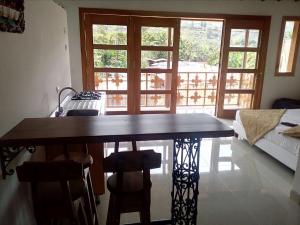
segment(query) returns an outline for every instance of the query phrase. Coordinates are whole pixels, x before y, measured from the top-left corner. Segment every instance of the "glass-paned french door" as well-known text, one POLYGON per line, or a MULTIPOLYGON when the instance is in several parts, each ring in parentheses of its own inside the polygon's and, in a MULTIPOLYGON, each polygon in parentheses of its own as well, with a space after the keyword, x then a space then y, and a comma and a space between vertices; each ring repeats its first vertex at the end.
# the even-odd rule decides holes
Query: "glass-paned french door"
POLYGON ((225 25, 221 71, 219 84, 218 99, 217 116, 224 118, 234 118, 237 109, 250 109, 259 107, 261 95, 264 69, 266 54, 268 34, 268 21, 264 20, 236 20, 227 19, 225 25))
POLYGON ((195 19, 147 16, 142 13, 128 11, 121 14, 105 11, 105 14, 96 13, 97 9, 87 13, 81 13, 81 41, 83 73, 83 86, 85 90, 96 90, 106 92, 106 113, 111 114, 166 113, 202 112, 208 109, 212 113, 216 112, 218 117, 233 118, 237 109, 244 109, 259 108, 261 96, 266 55, 270 18, 261 16, 236 16, 220 19, 195 19))
POLYGON ((135 83, 136 88, 140 88, 139 93, 135 97, 135 112, 140 113, 154 112, 161 113, 176 112, 176 88, 178 65, 179 32, 179 19, 173 19, 149 18, 143 17, 134 18, 134 27, 136 39, 134 49, 135 47, 135 83))
POLYGON ((86 75, 84 78, 85 89, 92 90, 106 91, 106 111, 109 113, 128 113, 132 114, 141 113, 166 113, 175 112, 176 108, 176 81, 178 61, 179 31, 179 19, 124 16, 106 15, 104 16, 92 14, 86 16, 83 21, 85 29, 84 36, 85 41, 86 67, 86 75))

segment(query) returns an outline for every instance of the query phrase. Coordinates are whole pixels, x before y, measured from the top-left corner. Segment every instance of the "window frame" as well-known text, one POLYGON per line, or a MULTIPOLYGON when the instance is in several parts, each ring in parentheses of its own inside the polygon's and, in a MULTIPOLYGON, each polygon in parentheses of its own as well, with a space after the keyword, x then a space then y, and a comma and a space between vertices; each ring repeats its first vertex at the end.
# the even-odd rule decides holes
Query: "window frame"
MULTIPOLYGON (((278 45, 276 63, 275 72, 275 76, 284 76, 282 77, 291 76, 295 76, 295 72, 297 61, 298 54, 299 50, 300 34, 300 16, 284 16, 282 17, 281 26, 279 39, 279 43, 278 45), (296 21, 299 23, 296 31, 297 33, 295 36, 295 40, 293 41, 292 39, 292 42, 295 42, 294 47, 294 51, 292 59, 291 71, 289 72, 280 72, 279 69, 281 56, 282 50, 283 41, 286 24, 287 21, 296 21)), ((291 53, 291 49, 289 53, 290 55, 291 53)), ((290 63, 290 59, 289 57, 289 62, 287 63, 290 63)))
MULTIPOLYGON (((251 15, 218 14, 200 13, 173 12, 153 11, 136 11, 130 10, 108 9, 86 8, 79 8, 80 26, 81 55, 82 65, 82 72, 83 90, 92 90, 94 83, 91 85, 91 80, 89 77, 87 67, 89 63, 86 58, 85 27, 85 18, 87 18, 89 14, 97 15, 101 15, 112 16, 110 15, 127 16, 154 18, 158 17, 167 18, 174 18, 182 20, 187 19, 219 21, 224 21, 223 27, 226 26, 227 21, 232 20, 249 20, 254 22, 258 20, 264 20, 264 31, 266 38, 263 42, 264 47, 261 52, 261 57, 262 61, 259 67, 260 72, 255 82, 256 88, 255 99, 253 105, 254 108, 259 108, 262 92, 266 59, 268 44, 269 31, 271 22, 271 16, 251 15)), ((216 108, 215 115, 218 115, 219 108, 219 103, 222 99, 220 98, 221 94, 219 90, 221 83, 222 83, 220 77, 219 77, 217 87, 216 108)), ((224 46, 224 27, 223 28, 221 51, 220 56, 221 62, 224 54, 223 50, 224 46)), ((130 110, 126 112, 129 114, 135 114, 135 111, 130 110)), ((221 67, 219 67, 219 76, 221 76, 221 67)), ((116 112, 113 114, 120 114, 120 112, 116 112)), ((131 85, 128 89, 132 89, 131 85)), ((135 95, 131 97, 134 99, 135 95)), ((158 111, 156 112, 163 113, 158 111)), ((175 112, 176 114, 176 107, 175 112)))

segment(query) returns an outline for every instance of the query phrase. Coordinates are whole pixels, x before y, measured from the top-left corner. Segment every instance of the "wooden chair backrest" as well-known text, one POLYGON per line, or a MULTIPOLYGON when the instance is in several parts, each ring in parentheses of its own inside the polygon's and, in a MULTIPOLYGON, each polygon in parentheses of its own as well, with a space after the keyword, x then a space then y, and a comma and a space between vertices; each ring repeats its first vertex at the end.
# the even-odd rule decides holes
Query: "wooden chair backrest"
POLYGON ((34 162, 32 161, 24 162, 23 165, 19 166, 16 168, 19 181, 26 182, 46 182, 65 181, 78 179, 82 179, 84 176, 83 165, 77 162, 70 160, 63 160, 59 161, 52 161, 34 162))
POLYGON ((36 162, 32 161, 24 162, 23 165, 16 167, 17 174, 19 181, 24 182, 31 182, 31 190, 33 203, 35 214, 37 220, 37 224, 47 224, 42 221, 46 221, 50 218, 57 216, 63 216, 69 218, 73 221, 77 220, 77 213, 74 206, 70 186, 70 180, 78 180, 84 178, 84 172, 82 164, 71 160, 63 160, 59 161, 50 161, 36 162), (60 186, 62 193, 62 202, 58 202, 56 206, 51 205, 49 206, 41 199, 39 194, 46 195, 48 193, 42 193, 39 187, 39 185, 44 182, 57 182, 60 186), (52 210, 50 214, 47 213, 47 209, 58 206, 63 207, 59 210, 52 210), (56 215, 51 215, 54 213, 56 215))
POLYGON ((103 160, 103 164, 104 172, 122 172, 141 171, 146 169, 151 170, 149 169, 159 168, 161 165, 161 154, 157 153, 152 150, 146 150, 142 151, 128 151, 113 153, 109 156, 107 157, 103 160))

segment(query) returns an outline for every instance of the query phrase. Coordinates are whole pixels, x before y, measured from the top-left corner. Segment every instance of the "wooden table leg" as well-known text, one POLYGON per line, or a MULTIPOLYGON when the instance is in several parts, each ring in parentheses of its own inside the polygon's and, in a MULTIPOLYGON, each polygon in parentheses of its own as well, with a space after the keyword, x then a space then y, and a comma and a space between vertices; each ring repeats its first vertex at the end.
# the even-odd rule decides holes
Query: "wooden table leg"
POLYGON ((103 143, 98 143, 96 144, 88 144, 88 151, 90 155, 91 155, 93 159, 93 163, 91 167, 91 178, 95 195, 100 195, 104 194, 105 190, 104 179, 104 175, 102 162, 104 157, 104 147, 103 143))

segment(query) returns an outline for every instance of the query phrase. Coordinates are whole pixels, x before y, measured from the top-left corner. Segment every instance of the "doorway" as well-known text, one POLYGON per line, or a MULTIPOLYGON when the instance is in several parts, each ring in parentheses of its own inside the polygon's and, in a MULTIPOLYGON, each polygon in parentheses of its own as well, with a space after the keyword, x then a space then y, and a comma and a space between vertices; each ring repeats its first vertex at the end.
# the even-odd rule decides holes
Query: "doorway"
POLYGON ((217 18, 204 18, 198 19, 180 16, 152 15, 148 15, 152 12, 121 11, 99 10, 100 14, 95 10, 81 9, 81 35, 84 89, 106 91, 106 114, 172 113, 204 112, 226 118, 233 117, 236 109, 243 108, 259 108, 265 59, 269 24, 269 17, 229 16, 217 18), (245 45, 232 46, 231 41, 236 38, 245 45), (231 67, 233 62, 241 67, 231 67), (245 34, 243 41, 241 34, 245 34))
POLYGON ((181 19, 179 56, 177 92, 177 102, 176 113, 207 113, 211 115, 215 115, 217 101, 219 71, 221 52, 222 38, 223 24, 223 20, 210 20, 206 19, 196 20, 181 19))
POLYGON ((259 19, 257 20, 237 20, 227 19, 226 23, 224 35, 223 52, 219 85, 217 116, 223 118, 234 118, 237 110, 242 109, 254 109, 259 108, 261 96, 266 55, 269 26, 269 21, 259 19))

